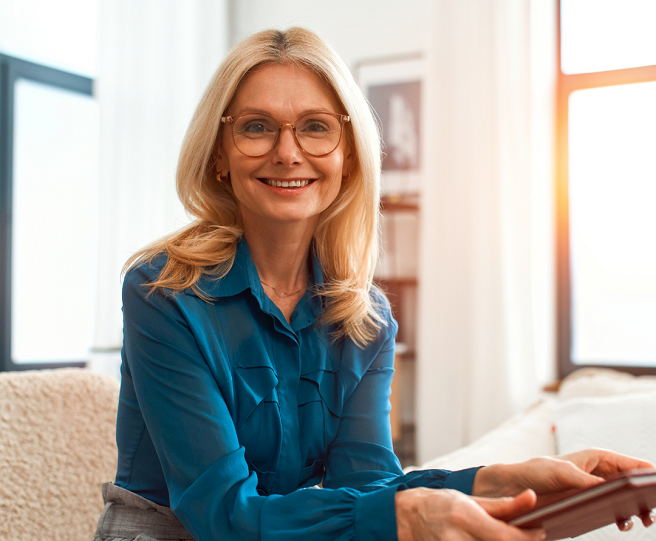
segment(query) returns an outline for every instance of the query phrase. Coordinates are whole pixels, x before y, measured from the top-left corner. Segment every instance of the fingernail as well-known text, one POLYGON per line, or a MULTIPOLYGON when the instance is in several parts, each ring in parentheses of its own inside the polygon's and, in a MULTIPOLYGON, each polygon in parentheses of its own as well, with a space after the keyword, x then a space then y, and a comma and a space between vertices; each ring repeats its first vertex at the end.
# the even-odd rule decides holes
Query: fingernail
POLYGON ((630 530, 633 526, 633 520, 631 519, 622 519, 617 521, 617 526, 620 530, 621 531, 625 532, 630 530))

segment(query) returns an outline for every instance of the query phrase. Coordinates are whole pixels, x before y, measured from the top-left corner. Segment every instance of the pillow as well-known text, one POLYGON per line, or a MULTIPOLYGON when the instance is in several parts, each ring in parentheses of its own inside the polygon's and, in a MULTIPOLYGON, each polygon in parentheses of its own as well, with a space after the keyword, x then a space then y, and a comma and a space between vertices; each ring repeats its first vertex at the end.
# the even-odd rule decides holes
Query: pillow
MULTIPOLYGON (((636 392, 611 396, 574 398, 560 401, 554 408, 554 421, 556 429, 556 442, 559 455, 593 447, 598 447, 641 458, 656 463, 656 390, 645 392, 636 392)), ((656 540, 656 528, 644 529, 639 519, 635 519, 636 524, 629 533, 621 533, 614 524, 576 538, 581 541, 593 541, 612 540, 623 541, 656 540)))
POLYGON ((561 400, 577 397, 594 396, 607 396, 637 392, 656 391, 656 376, 641 376, 637 377, 627 373, 607 368, 580 368, 564 379, 557 397, 561 400))

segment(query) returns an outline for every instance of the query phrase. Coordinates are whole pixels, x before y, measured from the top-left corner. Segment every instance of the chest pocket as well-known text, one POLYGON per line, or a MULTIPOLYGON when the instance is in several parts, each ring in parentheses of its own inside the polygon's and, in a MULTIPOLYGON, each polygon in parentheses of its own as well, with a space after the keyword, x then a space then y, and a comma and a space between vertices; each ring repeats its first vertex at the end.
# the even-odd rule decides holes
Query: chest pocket
POLYGON ((297 394, 300 437, 301 456, 305 457, 304 466, 301 471, 299 485, 303 486, 318 475, 322 475, 323 459, 328 448, 336 436, 341 420, 343 391, 339 372, 319 369, 301 375, 297 394))
POLYGON ((233 368, 234 404, 234 417, 238 440, 245 449, 245 459, 258 474, 258 485, 266 485, 273 480, 273 471, 280 455, 282 440, 282 426, 277 389, 278 379, 267 356, 261 356, 258 360, 251 356, 246 366, 237 366, 233 368))

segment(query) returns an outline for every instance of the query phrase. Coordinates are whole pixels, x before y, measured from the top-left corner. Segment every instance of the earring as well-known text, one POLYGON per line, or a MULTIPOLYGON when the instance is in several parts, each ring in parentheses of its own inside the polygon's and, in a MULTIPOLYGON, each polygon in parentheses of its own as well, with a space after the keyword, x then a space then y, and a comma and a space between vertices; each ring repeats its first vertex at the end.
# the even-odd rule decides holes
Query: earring
POLYGON ((344 182, 348 182, 350 180, 351 176, 351 174, 349 170, 346 177, 342 176, 342 181, 344 182))
POLYGON ((217 173, 216 177, 219 182, 225 182, 229 181, 230 177, 229 172, 224 176, 222 176, 220 172, 217 172, 217 173))

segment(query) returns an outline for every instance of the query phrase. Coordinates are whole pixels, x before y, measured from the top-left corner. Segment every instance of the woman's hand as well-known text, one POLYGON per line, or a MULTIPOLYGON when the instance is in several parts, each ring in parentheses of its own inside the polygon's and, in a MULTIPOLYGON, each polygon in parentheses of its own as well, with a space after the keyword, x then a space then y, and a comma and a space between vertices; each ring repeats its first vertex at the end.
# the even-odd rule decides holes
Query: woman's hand
MULTIPOLYGON (((652 464, 642 460, 600 449, 590 449, 552 458, 536 458, 522 463, 506 465, 495 465, 480 469, 476 476, 472 492, 475 496, 499 497, 515 495, 529 488, 536 492, 538 506, 543 506, 566 496, 570 492, 576 492, 596 485, 613 475, 623 471, 640 468, 655 468, 652 464)), ((649 512, 641 516, 644 525, 649 527, 655 520, 649 512)), ((621 530, 630 529, 630 525, 618 524, 621 530)))
POLYGON ((652 463, 600 449, 590 449, 557 457, 544 457, 532 459, 521 463, 505 465, 495 465, 483 468, 476 475, 472 493, 476 496, 498 497, 513 496, 528 488, 534 489, 538 497, 538 504, 543 505, 546 501, 561 497, 568 491, 581 490, 597 485, 609 477, 622 471, 639 468, 653 468, 652 463))
POLYGON ((471 497, 457 491, 448 489, 437 489, 417 488, 397 492, 395 499, 398 541, 469 541, 473 540, 486 541, 542 541, 546 533, 542 530, 523 530, 507 525, 504 521, 528 512, 534 507, 536 500, 535 493, 531 490, 524 491, 514 497, 492 499, 491 498, 471 497))

